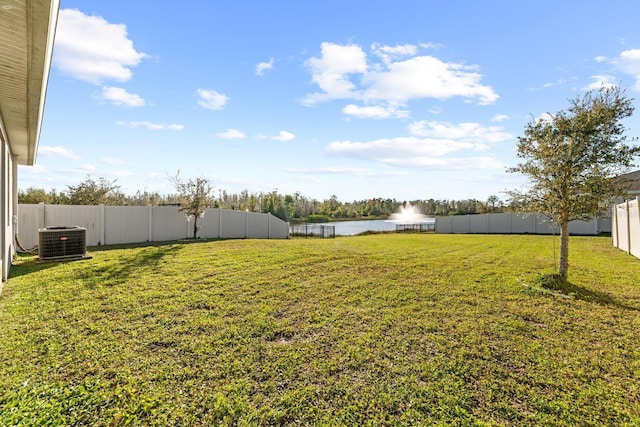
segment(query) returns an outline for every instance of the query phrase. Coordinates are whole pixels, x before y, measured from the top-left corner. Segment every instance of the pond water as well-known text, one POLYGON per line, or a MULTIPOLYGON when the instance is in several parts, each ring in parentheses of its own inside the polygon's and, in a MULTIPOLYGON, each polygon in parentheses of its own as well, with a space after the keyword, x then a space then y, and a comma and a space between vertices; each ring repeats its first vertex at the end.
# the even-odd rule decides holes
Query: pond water
POLYGON ((358 220, 356 221, 340 221, 323 223, 313 224, 316 225, 335 226, 335 236, 350 236, 369 231, 381 232, 382 231, 396 231, 396 223, 383 220, 358 220))

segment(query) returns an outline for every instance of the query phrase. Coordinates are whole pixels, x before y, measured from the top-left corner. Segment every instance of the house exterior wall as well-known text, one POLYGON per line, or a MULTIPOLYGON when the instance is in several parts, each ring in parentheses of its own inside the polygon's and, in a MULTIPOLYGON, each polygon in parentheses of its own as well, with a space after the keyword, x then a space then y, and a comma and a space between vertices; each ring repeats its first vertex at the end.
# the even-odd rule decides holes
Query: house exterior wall
POLYGON ((14 241, 16 230, 18 164, 23 165, 33 165, 36 156, 42 120, 59 6, 59 0, 41 0, 35 1, 15 0, 10 2, 10 6, 3 6, 2 21, 0 29, 0 280, 6 280, 15 250, 14 241))
POLYGON ((0 210, 0 247, 1 251, 0 256, 0 277, 2 281, 6 280, 14 250, 12 245, 13 241, 13 205, 15 197, 14 191, 15 169, 9 145, 0 133, 1 144, 0 165, 1 170, 0 183, 0 191, 3 195, 0 210))

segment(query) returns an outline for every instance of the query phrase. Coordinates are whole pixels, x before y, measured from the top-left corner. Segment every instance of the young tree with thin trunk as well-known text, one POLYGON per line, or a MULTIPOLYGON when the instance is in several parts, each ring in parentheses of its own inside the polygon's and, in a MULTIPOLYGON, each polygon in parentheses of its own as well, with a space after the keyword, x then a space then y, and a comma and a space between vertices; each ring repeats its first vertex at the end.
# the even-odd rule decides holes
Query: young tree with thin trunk
POLYGON ((509 192, 513 203, 521 207, 523 211, 542 213, 560 228, 560 252, 558 277, 566 281, 569 266, 569 222, 573 220, 588 220, 600 216, 616 198, 626 195, 627 183, 615 178, 630 168, 640 153, 640 147, 633 144, 637 139, 625 136, 626 129, 621 121, 633 115, 634 107, 631 101, 619 87, 607 87, 572 99, 567 110, 532 120, 526 125, 523 136, 518 138, 517 156, 525 161, 509 169, 507 172, 520 173, 529 178, 530 184, 526 190, 509 192))
POLYGON ((170 178, 178 193, 178 197, 181 205, 180 209, 189 219, 194 218, 194 224, 193 239, 197 239, 198 223, 198 219, 204 217, 205 210, 213 204, 213 199, 211 195, 213 188, 208 179, 203 177, 198 177, 184 181, 179 178, 179 170, 175 177, 170 178))

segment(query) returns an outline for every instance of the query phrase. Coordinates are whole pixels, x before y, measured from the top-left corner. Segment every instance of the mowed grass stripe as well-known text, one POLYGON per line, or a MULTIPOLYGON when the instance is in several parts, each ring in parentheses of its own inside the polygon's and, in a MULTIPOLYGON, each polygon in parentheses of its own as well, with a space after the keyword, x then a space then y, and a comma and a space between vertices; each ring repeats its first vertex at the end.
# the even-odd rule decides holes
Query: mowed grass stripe
POLYGON ((558 290, 540 288, 540 276, 555 271, 553 236, 449 235, 406 235, 386 234, 332 239, 242 240, 165 244, 119 248, 94 248, 91 261, 37 264, 34 258, 20 258, 0 298, 0 424, 181 425, 635 425, 640 424, 640 289, 640 261, 613 248, 608 237, 571 237, 570 289, 558 290))

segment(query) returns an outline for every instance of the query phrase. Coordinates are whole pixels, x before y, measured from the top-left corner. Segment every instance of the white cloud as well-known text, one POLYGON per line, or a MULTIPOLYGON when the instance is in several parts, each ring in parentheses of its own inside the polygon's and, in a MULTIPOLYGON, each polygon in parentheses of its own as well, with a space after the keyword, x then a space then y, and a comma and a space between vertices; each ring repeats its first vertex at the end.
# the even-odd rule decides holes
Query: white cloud
POLYGON ((379 71, 373 71, 364 76, 363 82, 366 87, 364 91, 364 99, 379 100, 384 100, 391 103, 403 104, 413 99, 426 98, 446 99, 456 96, 472 99, 476 98, 481 105, 494 103, 499 97, 491 87, 480 84, 481 76, 477 71, 478 67, 444 62, 432 56, 418 56, 402 61, 390 63, 386 69, 379 71))
POLYGON ((270 70, 273 68, 274 62, 274 58, 269 58, 271 59, 267 62, 261 62, 256 65, 255 70, 255 74, 258 76, 263 76, 265 71, 270 70))
POLYGON ((615 77, 608 75, 595 75, 591 77, 592 81, 590 84, 585 87, 585 90, 598 90, 604 87, 613 87, 617 86, 617 81, 616 83, 615 77))
POLYGON ((390 159, 388 164, 397 166, 414 167, 424 167, 432 169, 447 170, 491 169, 500 169, 505 165, 493 157, 485 156, 483 157, 449 158, 418 157, 407 159, 390 159))
POLYGON ((111 176, 122 177, 130 177, 135 175, 132 171, 126 170, 114 170, 116 171, 112 171, 109 173, 111 176))
POLYGON ((89 16, 76 9, 62 9, 59 13, 55 42, 54 64, 60 71, 73 77, 99 85, 103 80, 128 81, 132 76, 131 68, 137 65, 148 55, 136 51, 132 41, 128 38, 126 26, 122 24, 114 24, 110 23, 100 16, 89 16))
POLYGON ((280 131, 278 135, 276 136, 275 136, 268 138, 272 140, 283 141, 290 141, 294 139, 295 139, 295 135, 293 133, 285 131, 280 131))
POLYGON ((453 97, 461 97, 471 100, 475 100, 480 104, 490 104, 496 101, 498 96, 491 86, 481 84, 482 75, 478 73, 478 66, 459 63, 445 62, 433 56, 418 55, 418 47, 413 45, 384 46, 376 44, 372 45, 373 54, 380 58, 379 62, 371 61, 362 48, 354 44, 342 45, 325 42, 321 46, 321 55, 308 60, 307 65, 312 74, 312 81, 318 85, 322 92, 310 93, 303 99, 303 103, 309 105, 331 100, 350 99, 363 101, 370 105, 402 106, 411 100, 424 98, 447 99, 453 97))
POLYGON ((29 165, 18 165, 18 168, 20 172, 20 177, 22 180, 23 174, 41 175, 47 173, 48 171, 45 167, 40 164, 36 164, 28 166, 29 165))
POLYGON ((330 153, 374 161, 385 165, 401 167, 417 167, 463 169, 491 168, 500 167, 501 163, 495 159, 492 155, 478 156, 476 152, 489 150, 491 145, 511 139, 513 137, 498 126, 484 127, 476 123, 466 123, 452 124, 444 122, 436 122, 420 121, 413 123, 409 126, 410 136, 377 139, 372 141, 334 141, 326 148, 330 153))
POLYGON ((636 75, 640 74, 640 49, 633 49, 621 52, 617 61, 625 72, 631 74, 636 75))
POLYGON ((402 110, 394 106, 385 106, 381 105, 369 106, 361 106, 350 104, 343 108, 342 112, 347 115, 353 116, 357 118, 372 118, 376 119, 399 118, 404 118, 409 117, 410 113, 408 110, 402 110))
POLYGON ((100 159, 102 162, 110 165, 115 165, 122 164, 123 162, 121 159, 113 157, 104 157, 100 159))
POLYGON ((102 97, 107 100, 113 103, 114 105, 132 107, 141 107, 145 105, 145 100, 138 95, 130 93, 126 91, 126 89, 115 87, 103 87, 102 92, 102 97))
POLYGON ((476 144, 462 141, 448 140, 440 140, 429 138, 407 137, 398 137, 394 138, 386 138, 368 142, 335 141, 329 144, 328 151, 335 154, 339 154, 374 161, 391 166, 402 167, 423 167, 443 169, 473 169, 502 167, 501 163, 491 156, 446 157, 448 154, 465 150, 474 150, 482 147, 476 144))
POLYGON ((92 172, 96 170, 95 166, 91 164, 87 163, 77 168, 76 170, 83 173, 92 172))
POLYGON ((176 124, 172 124, 154 123, 147 121, 131 121, 129 122, 119 121, 115 123, 120 126, 124 126, 132 128, 137 128, 142 127, 154 131, 159 130, 163 130, 180 131, 184 129, 184 125, 176 124))
MULTIPOLYGON (((612 61, 620 70, 626 74, 631 75, 635 80, 634 89, 640 91, 640 49, 632 49, 621 52, 617 58, 612 61)), ((592 82, 592 87, 594 84, 592 82)))
POLYGON ((197 94, 199 98, 197 102, 200 106, 206 109, 213 110, 222 110, 225 106, 229 99, 226 95, 220 93, 214 90, 197 89, 197 94))
POLYGON ((608 59, 604 56, 596 56, 594 59, 595 61, 600 63, 601 62, 606 62, 607 60, 608 59))
POLYGON ((375 43, 371 45, 371 49, 384 63, 388 64, 395 60, 398 60, 407 57, 414 56, 417 54, 418 48, 417 46, 408 44, 402 45, 390 46, 382 45, 375 43))
POLYGON ((499 123, 497 122, 502 122, 509 119, 510 118, 508 115, 502 114, 497 114, 492 117, 491 121, 494 122, 499 123))
POLYGON ((467 142, 473 144, 477 148, 486 146, 486 144, 491 144, 506 141, 514 137, 508 133, 504 132, 502 127, 496 126, 485 127, 477 123, 472 123, 468 122, 464 123, 453 124, 446 122, 418 121, 409 125, 409 131, 413 135, 444 140, 454 140, 467 142))
POLYGON ((242 139, 246 137, 244 133, 239 130, 235 129, 228 129, 224 132, 217 133, 217 137, 224 139, 230 139, 228 140, 237 139, 242 139))
POLYGON ((258 138, 262 140, 266 140, 285 141, 290 141, 294 139, 295 139, 295 135, 293 133, 286 131, 280 131, 278 135, 273 136, 269 136, 261 135, 258 138))
POLYGON ((407 171, 400 171, 396 170, 390 171, 386 171, 374 170, 366 168, 344 167, 324 167, 326 168, 308 169, 288 169, 287 172, 307 175, 311 174, 322 175, 348 175, 356 177, 377 177, 400 176, 404 176, 410 173, 407 171))
POLYGON ((429 138, 412 137, 404 137, 384 138, 367 142, 337 141, 331 142, 328 148, 330 152, 350 155, 354 157, 369 159, 388 163, 388 159, 399 157, 406 158, 429 156, 442 156, 448 153, 465 149, 473 149, 475 144, 464 142, 460 142, 452 140, 440 140, 429 138))
POLYGON ((74 160, 79 160, 81 156, 79 156, 71 150, 65 148, 61 146, 40 146, 38 149, 38 154, 45 157, 61 157, 74 160))
POLYGON ((366 54, 359 46, 351 44, 347 45, 340 45, 323 41, 321 45, 321 58, 311 57, 306 64, 312 72, 312 81, 318 85, 323 92, 319 93, 309 94, 302 102, 309 105, 319 102, 335 99, 351 98, 356 97, 357 86, 349 80, 349 74, 363 74, 367 72, 367 67, 366 54))

